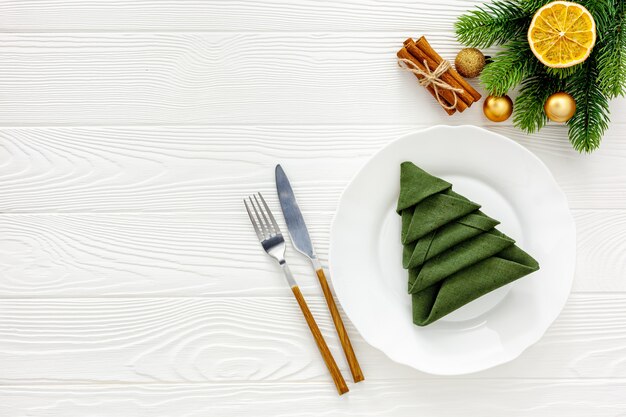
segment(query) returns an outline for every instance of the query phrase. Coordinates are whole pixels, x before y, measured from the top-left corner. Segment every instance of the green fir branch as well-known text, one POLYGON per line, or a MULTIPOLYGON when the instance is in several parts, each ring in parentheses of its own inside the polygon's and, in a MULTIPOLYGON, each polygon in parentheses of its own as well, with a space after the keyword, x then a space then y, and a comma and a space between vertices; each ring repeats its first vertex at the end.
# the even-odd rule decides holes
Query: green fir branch
POLYGON ((532 15, 540 8, 547 4, 555 0, 518 0, 517 2, 520 8, 526 12, 532 15))
POLYGON ((550 76, 561 79, 565 79, 571 76, 576 72, 582 69, 582 63, 569 67, 563 68, 557 68, 545 67, 546 71, 550 76))
POLYGON ((623 3, 623 0, 579 0, 578 2, 588 9, 588 10, 592 15, 596 24, 596 32, 598 40, 602 40, 603 36, 614 26, 614 21, 616 13, 616 9, 617 3, 623 3))
POLYGON ((482 83, 486 89, 490 94, 499 96, 507 94, 508 91, 518 85, 527 77, 531 76, 541 65, 532 52, 525 37, 518 37, 518 38, 506 44, 503 50, 499 52, 492 58, 492 62, 485 66, 480 77, 482 83))
POLYGON ((626 2, 622 0, 616 0, 616 8, 612 26, 607 30, 600 43, 596 47, 599 72, 598 79, 600 86, 606 95, 610 97, 622 96, 626 95, 626 2))
POLYGON ((455 29, 458 41, 466 45, 479 48, 483 48, 491 46, 495 44, 502 44, 521 34, 526 33, 531 19, 531 14, 519 6, 518 1, 508 0, 497 0, 489 4, 482 5, 464 15, 460 16, 455 25, 455 29))
POLYGON ((584 70, 577 72, 566 81, 566 91, 572 95, 576 102, 577 109, 575 115, 568 122, 570 140, 574 148, 580 152, 591 152, 599 146, 603 135, 608 126, 610 113, 608 99, 603 92, 597 81, 599 71, 593 55, 584 62, 584 70))
POLYGON ((562 90, 564 85, 564 81, 558 78, 554 78, 543 71, 541 71, 536 74, 526 79, 522 82, 519 94, 515 100, 514 113, 514 125, 528 133, 533 133, 540 130, 547 123, 548 119, 544 111, 544 104, 550 95, 562 90))
POLYGON ((591 12, 596 23, 597 43, 591 55, 584 63, 565 69, 548 68, 539 62, 531 51, 526 38, 530 21, 537 10, 553 0, 495 0, 460 17, 455 26, 458 40, 466 45, 483 48, 498 44, 504 44, 503 48, 484 69, 481 75, 481 82, 491 95, 503 95, 520 84, 520 92, 516 100, 513 119, 515 126, 527 132, 535 132, 542 128, 548 121, 543 108, 545 102, 550 95, 558 91, 566 91, 576 99, 577 110, 573 118, 568 121, 569 137, 574 148, 580 152, 590 152, 597 148, 609 123, 609 99, 619 95, 626 96, 626 0, 576 0, 591 12))

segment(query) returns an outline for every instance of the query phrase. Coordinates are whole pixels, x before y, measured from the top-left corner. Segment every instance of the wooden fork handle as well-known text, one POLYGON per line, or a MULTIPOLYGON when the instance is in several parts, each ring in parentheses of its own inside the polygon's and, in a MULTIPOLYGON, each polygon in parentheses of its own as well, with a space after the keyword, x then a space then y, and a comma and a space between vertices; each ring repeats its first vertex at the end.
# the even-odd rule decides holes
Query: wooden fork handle
POLYGON ((348 335, 329 286, 323 269, 320 263, 315 258, 314 267, 324 294, 325 299, 330 312, 347 361, 354 381, 356 383, 364 380, 364 376, 356 357, 348 335))
POLYGON ((298 286, 294 284, 291 288, 303 314, 316 343, 334 382, 340 396, 341 395, 349 391, 345 381, 336 363, 310 310, 298 286))

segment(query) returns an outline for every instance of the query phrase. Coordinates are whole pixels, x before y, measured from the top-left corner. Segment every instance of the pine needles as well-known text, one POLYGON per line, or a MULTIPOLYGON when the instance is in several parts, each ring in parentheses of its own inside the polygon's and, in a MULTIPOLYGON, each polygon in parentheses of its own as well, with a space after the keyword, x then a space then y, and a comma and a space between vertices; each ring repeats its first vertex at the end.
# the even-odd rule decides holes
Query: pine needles
POLYGON ((615 12, 615 17, 607 32, 604 35, 598 47, 598 81, 603 92, 610 98, 626 94, 626 6, 624 1, 618 1, 615 12))
POLYGON ((560 69, 547 68, 534 57, 526 39, 526 34, 531 20, 536 10, 553 0, 495 0, 460 17, 455 26, 458 40, 466 45, 481 48, 503 44, 502 50, 494 56, 481 75, 481 82, 491 95, 503 95, 520 85, 519 94, 515 101, 514 125, 529 133, 539 131, 548 121, 543 109, 546 99, 555 92, 566 91, 575 98, 577 106, 576 114, 568 123, 569 138, 574 148, 581 152, 591 152, 599 146, 603 135, 609 124, 609 98, 626 95, 626 0, 578 0, 593 14, 597 27, 597 43, 589 58, 583 63, 570 68, 560 69))
POLYGON ((546 71, 539 71, 522 82, 519 94, 516 99, 515 103, 514 124, 517 127, 529 133, 533 133, 540 130, 549 121, 544 111, 544 103, 550 95, 559 91, 563 88, 564 82, 560 79, 551 77, 546 71))
POLYGON ((597 82, 598 70, 595 59, 591 57, 584 64, 583 70, 579 71, 567 80, 566 90, 576 99, 577 110, 573 118, 568 123, 570 140, 574 148, 580 152, 590 152, 596 149, 599 145, 604 132, 608 128, 609 118, 609 106, 608 99, 597 82))
POLYGON ((484 68, 481 74, 481 81, 490 94, 499 96, 504 95, 511 89, 515 87, 519 84, 526 78, 532 75, 537 69, 539 62, 534 56, 527 41, 520 35, 519 38, 508 43, 507 47, 493 57, 491 62, 484 68))
POLYGON ((530 15, 525 11, 518 7, 516 2, 508 0, 497 0, 490 4, 483 5, 465 15, 461 16, 455 24, 455 31, 460 42, 473 47, 482 48, 508 41, 511 37, 525 33, 530 22, 530 15))

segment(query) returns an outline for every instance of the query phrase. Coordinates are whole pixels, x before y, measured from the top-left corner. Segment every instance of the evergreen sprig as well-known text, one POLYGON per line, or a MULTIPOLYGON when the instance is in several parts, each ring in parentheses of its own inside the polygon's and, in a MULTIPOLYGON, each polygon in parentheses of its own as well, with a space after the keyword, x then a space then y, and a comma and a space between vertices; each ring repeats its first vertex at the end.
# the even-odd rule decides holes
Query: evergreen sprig
POLYGON ((579 0, 578 2, 588 9, 588 10, 592 15, 596 24, 597 39, 601 41, 606 33, 607 33, 613 25, 616 12, 616 8, 620 3, 623 5, 624 0, 579 0))
POLYGON ((596 59, 591 56, 584 64, 584 69, 576 73, 566 81, 565 90, 575 98, 577 109, 573 117, 568 122, 569 132, 569 138, 574 148, 580 152, 591 152, 598 147, 610 120, 609 102, 597 81, 598 75, 598 69, 596 59))
POLYGON ((550 95, 559 91, 563 88, 564 82, 562 79, 551 77, 546 71, 538 71, 537 73, 524 80, 521 85, 519 93, 515 101, 514 110, 514 125, 519 128, 529 133, 533 133, 538 131, 547 124, 548 119, 544 111, 544 104, 550 95))
POLYGON ((601 41, 598 46, 598 69, 599 67, 598 81, 605 94, 610 97, 622 96, 626 95, 626 2, 618 0, 615 5, 614 14, 611 25, 605 33, 601 41))
POLYGON ((490 94, 499 96, 507 94, 508 91, 521 83, 523 79, 532 75, 539 66, 539 62, 534 56, 524 36, 519 35, 517 39, 510 41, 503 50, 499 52, 492 58, 492 62, 487 65, 483 70, 480 77, 482 83, 490 94))
POLYGON ((466 45, 478 48, 483 48, 507 42, 510 38, 526 32, 530 21, 531 15, 525 10, 519 7, 517 1, 509 0, 497 0, 489 4, 483 5, 465 15, 461 16, 455 24, 455 30, 459 41, 466 45))
POLYGON ((551 2, 555 0, 517 0, 518 6, 524 10, 532 16, 538 9, 551 2))
POLYGON ((576 71, 580 70, 582 64, 578 64, 573 66, 564 68, 557 68, 545 67, 546 72, 551 76, 557 78, 561 79, 565 79, 573 75, 576 71))
POLYGON ((536 132, 549 122, 543 110, 544 103, 550 95, 558 91, 566 91, 576 99, 577 110, 574 116, 568 123, 569 138, 574 148, 581 152, 590 152, 598 147, 609 122, 609 98, 626 95, 626 0, 578 0, 594 17, 596 24, 597 43, 589 58, 583 63, 569 68, 559 69, 546 67, 536 58, 530 49, 526 36, 531 19, 538 9, 554 0, 495 0, 460 17, 454 27, 459 41, 469 46, 483 48, 498 44, 503 45, 502 50, 495 55, 481 73, 481 82, 491 95, 503 95, 520 85, 519 94, 515 101, 514 125, 527 132, 536 132))

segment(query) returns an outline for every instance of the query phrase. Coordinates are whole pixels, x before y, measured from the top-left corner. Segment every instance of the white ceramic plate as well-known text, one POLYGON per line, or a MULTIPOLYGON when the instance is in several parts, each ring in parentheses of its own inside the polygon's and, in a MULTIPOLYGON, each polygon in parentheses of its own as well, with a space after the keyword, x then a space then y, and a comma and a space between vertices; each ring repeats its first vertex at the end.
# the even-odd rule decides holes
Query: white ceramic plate
POLYGON ((336 294, 347 314, 366 341, 384 352, 393 360, 433 374, 452 375, 480 371, 514 359, 528 347, 538 341, 563 308, 571 288, 575 263, 575 226, 564 195, 545 165, 528 150, 506 137, 472 126, 449 127, 439 126, 402 137, 385 147, 370 159, 344 191, 332 227, 331 235, 330 270, 336 294), (399 188, 400 163, 409 160, 427 171, 452 183, 455 191, 482 205, 482 211, 501 222, 498 229, 515 239, 518 245, 538 260, 541 270, 478 299, 429 326, 419 327, 412 323, 411 298, 406 292, 407 272, 401 267, 400 218, 395 211, 399 188))

